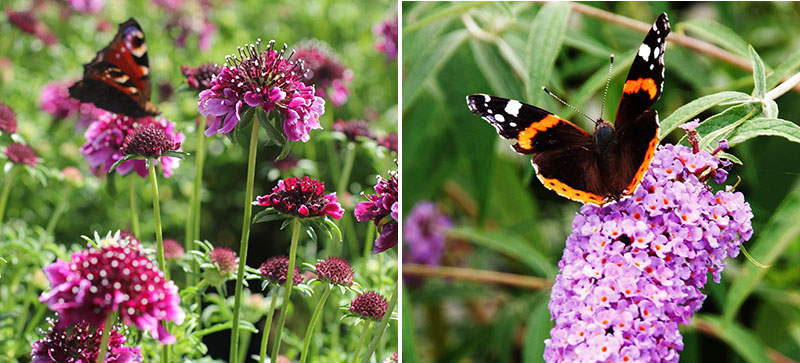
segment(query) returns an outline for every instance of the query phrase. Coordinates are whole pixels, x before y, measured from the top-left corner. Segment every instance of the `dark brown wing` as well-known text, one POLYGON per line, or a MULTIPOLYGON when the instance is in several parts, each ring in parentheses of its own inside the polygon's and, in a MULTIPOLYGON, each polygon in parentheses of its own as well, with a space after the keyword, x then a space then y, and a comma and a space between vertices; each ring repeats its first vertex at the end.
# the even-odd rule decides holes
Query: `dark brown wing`
POLYGON ((132 18, 119 25, 119 29, 115 37, 109 45, 98 52, 94 60, 84 66, 84 76, 82 80, 74 84, 69 90, 72 97, 84 102, 90 102, 99 108, 133 117, 140 117, 150 115, 156 115, 160 113, 150 101, 151 88, 146 44, 144 34, 138 23, 132 18))
POLYGON ((610 180, 616 195, 629 195, 633 193, 641 182, 650 165, 659 141, 659 123, 657 111, 651 109, 645 111, 633 122, 620 129, 616 129, 617 149, 610 153, 612 169, 610 180))

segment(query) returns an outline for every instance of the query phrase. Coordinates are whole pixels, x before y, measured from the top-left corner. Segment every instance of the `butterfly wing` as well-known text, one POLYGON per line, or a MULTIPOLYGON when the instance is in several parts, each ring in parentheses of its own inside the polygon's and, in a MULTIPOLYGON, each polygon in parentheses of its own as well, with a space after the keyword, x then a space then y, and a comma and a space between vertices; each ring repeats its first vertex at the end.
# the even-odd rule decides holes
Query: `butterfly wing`
POLYGON ((84 102, 89 102, 102 109, 112 112, 137 117, 157 115, 159 112, 150 101, 151 88, 145 36, 138 23, 132 18, 119 25, 119 29, 115 37, 109 45, 98 52, 94 60, 84 66, 84 76, 82 80, 74 84, 69 90, 72 97, 84 102))
POLYGON ((600 174, 598 155, 594 150, 595 145, 592 135, 570 122, 542 109, 514 100, 481 94, 467 95, 467 103, 470 110, 494 126, 501 137, 517 141, 512 148, 520 154, 533 155, 532 162, 539 179, 545 187, 567 198, 585 203, 602 204, 608 194, 609 190, 600 174))

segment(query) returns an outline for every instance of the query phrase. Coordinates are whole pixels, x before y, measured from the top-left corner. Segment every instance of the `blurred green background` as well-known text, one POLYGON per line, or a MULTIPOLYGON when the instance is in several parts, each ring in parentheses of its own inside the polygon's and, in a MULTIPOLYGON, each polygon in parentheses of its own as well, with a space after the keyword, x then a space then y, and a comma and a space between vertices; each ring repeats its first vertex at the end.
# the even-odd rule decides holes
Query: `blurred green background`
MULTIPOLYGON (((573 8, 565 18, 537 17, 543 4, 509 2, 487 3, 414 3, 403 3, 403 210, 405 214, 421 199, 433 200, 454 220, 456 228, 449 233, 442 264, 553 279, 573 216, 580 206, 543 188, 533 175, 530 158, 513 153, 492 127, 468 110, 464 98, 471 93, 486 93, 518 100, 545 108, 591 131, 593 124, 540 91, 542 85, 594 118, 599 114, 611 52, 616 56, 604 118, 613 119, 626 74, 645 33, 573 8)), ((764 357, 800 359, 800 265, 798 183, 800 146, 778 137, 760 137, 728 150, 744 162, 733 167, 728 185, 742 179, 736 190, 743 192, 754 213, 754 237, 744 245, 757 259, 776 258, 772 268, 761 271, 741 256, 727 266, 721 284, 708 283, 704 291, 709 296, 692 325, 681 327, 685 345, 680 361, 756 361, 764 357), (733 317, 731 325, 715 325, 717 315, 733 317)), ((551 324, 546 305, 551 291, 433 278, 422 284, 405 285, 403 347, 406 361, 477 362, 539 362, 551 324)), ((638 21, 649 26, 659 13, 667 11, 673 35, 683 34, 715 45, 750 65, 747 44, 752 44, 766 64, 771 87, 800 69, 799 3, 709 2, 622 2, 577 4, 638 21)), ((663 119, 680 106, 705 95, 723 91, 752 92, 753 74, 743 68, 668 40, 664 91, 655 108, 663 119)), ((800 123, 800 93, 796 88, 776 100, 782 119, 800 123)), ((664 143, 676 143, 684 134, 681 129, 664 138, 664 143)), ((701 120, 725 108, 716 107, 698 116, 701 120)))

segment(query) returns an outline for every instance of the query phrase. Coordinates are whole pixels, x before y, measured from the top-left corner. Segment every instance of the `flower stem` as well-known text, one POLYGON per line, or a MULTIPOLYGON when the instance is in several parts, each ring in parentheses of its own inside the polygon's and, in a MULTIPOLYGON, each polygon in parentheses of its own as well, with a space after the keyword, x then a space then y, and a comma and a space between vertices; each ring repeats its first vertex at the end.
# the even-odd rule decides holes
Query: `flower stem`
POLYGON ((398 300, 398 284, 396 283, 386 311, 378 327, 378 330, 375 336, 372 340, 368 348, 364 359, 362 362, 367 363, 369 359, 375 350, 387 326, 398 300))
POLYGON ((128 176, 129 180, 129 196, 130 204, 131 218, 133 233, 136 238, 141 238, 139 226, 138 214, 136 208, 135 180, 136 177, 135 172, 133 172, 128 176))
POLYGON ((57 224, 62 214, 66 211, 69 197, 71 195, 73 188, 70 186, 68 186, 66 191, 60 195, 60 199, 48 222, 46 229, 46 232, 48 235, 52 235, 57 224))
POLYGON ((345 158, 345 162, 343 167, 342 172, 338 181, 337 190, 338 197, 342 198, 344 194, 348 190, 348 186, 356 154, 356 148, 354 143, 348 143, 346 147, 347 151, 345 158))
POLYGON ((301 228, 301 224, 298 218, 295 218, 292 223, 292 229, 291 244, 289 256, 289 263, 287 271, 287 279, 284 286, 284 290, 283 301, 277 328, 274 346, 271 356, 271 362, 276 362, 280 347, 283 330, 288 310, 294 275, 294 270, 296 259, 297 246, 301 228))
POLYGON ((362 274, 366 274, 366 271, 369 259, 372 254, 372 247, 374 244, 375 237, 374 236, 377 228, 374 223, 368 223, 367 227, 366 236, 363 249, 363 253, 362 274))
POLYGON ((273 318, 275 305, 280 287, 276 287, 273 292, 270 304, 266 314, 267 319, 263 330, 260 351, 260 356, 259 363, 266 363, 266 356, 267 344, 273 318))
POLYGON ((231 340, 230 347, 229 362, 234 362, 238 357, 239 324, 241 305, 244 274, 247 258, 247 254, 252 213, 253 188, 258 141, 258 135, 260 122, 256 120, 252 122, 252 127, 249 147, 247 176, 246 183, 246 192, 244 204, 242 232, 239 253, 239 263, 235 288, 234 309, 231 330, 231 340))
MULTIPOLYGON (((164 255, 161 217, 160 212, 159 195, 155 165, 156 160, 152 158, 147 160, 149 167, 149 177, 151 182, 153 197, 153 204, 155 225, 157 248, 157 257, 159 268, 164 274, 165 278, 169 280, 169 269, 166 263, 164 255)), ((170 361, 170 353, 168 345, 163 345, 161 355, 162 356, 161 363, 167 363, 170 361)), ((165 330, 169 328, 165 323, 165 330)))
POLYGON ((310 347, 312 333, 313 333, 316 326, 322 315, 322 309, 326 302, 332 290, 330 283, 325 284, 325 288, 323 294, 314 311, 304 339, 304 344, 300 360, 300 363, 305 363, 307 359, 308 352, 310 347))
POLYGON ((196 153, 197 166, 196 167, 195 183, 193 187, 194 215, 193 213, 194 220, 192 240, 199 240, 201 213, 201 205, 202 201, 200 193, 201 193, 205 155, 205 137, 202 132, 198 132, 198 143, 196 153))
POLYGON ((111 330, 116 319, 116 311, 110 313, 104 323, 104 327, 102 333, 100 346, 100 350, 97 357, 97 363, 105 363, 106 354, 108 349, 108 344, 111 330))
POLYGON ((369 332, 370 328, 372 324, 370 321, 366 320, 364 322, 363 320, 364 327, 361 334, 361 338, 360 338, 353 355, 352 363, 357 363, 361 348, 366 340, 366 338, 369 332))
POLYGON ((18 169, 19 168, 15 166, 11 168, 11 169, 6 179, 2 192, 0 195, 0 225, 2 225, 3 218, 7 202, 11 187, 14 182, 18 169))

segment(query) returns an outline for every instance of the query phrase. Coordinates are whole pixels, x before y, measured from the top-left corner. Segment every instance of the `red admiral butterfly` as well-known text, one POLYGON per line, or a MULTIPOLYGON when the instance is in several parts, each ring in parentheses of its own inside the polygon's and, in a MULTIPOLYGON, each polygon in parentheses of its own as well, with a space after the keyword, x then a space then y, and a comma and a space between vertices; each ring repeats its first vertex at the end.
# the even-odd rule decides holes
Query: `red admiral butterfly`
POLYGON ((92 103, 97 107, 114 113, 123 114, 134 118, 159 114, 158 110, 150 101, 151 88, 149 72, 149 64, 147 56, 147 48, 143 31, 136 20, 131 18, 119 26, 118 32, 110 44, 98 52, 94 60, 84 66, 84 75, 82 80, 77 82, 69 88, 70 96, 82 102, 92 103))
POLYGON ((631 195, 641 182, 650 164, 659 140, 659 122, 657 112, 650 107, 658 100, 663 87, 664 73, 663 59, 666 37, 670 30, 666 13, 662 13, 656 20, 639 48, 624 85, 614 125, 600 118, 595 121, 596 125, 592 135, 570 122, 542 109, 513 100, 481 94, 467 95, 468 107, 497 129, 498 134, 503 138, 517 140, 512 148, 519 153, 533 155, 532 162, 538 178, 544 186, 567 198, 585 203, 600 205, 631 195))

